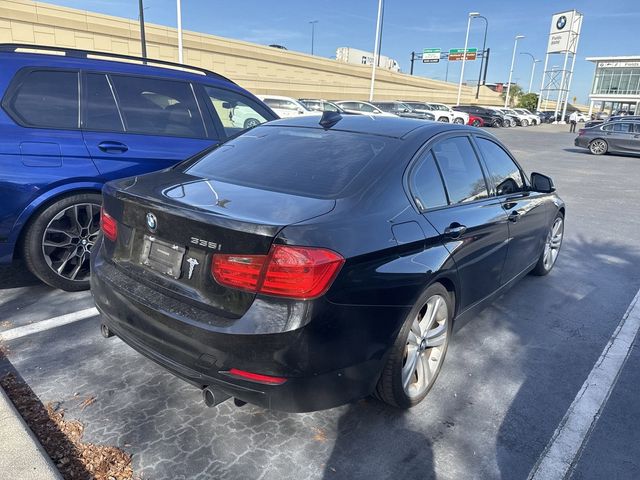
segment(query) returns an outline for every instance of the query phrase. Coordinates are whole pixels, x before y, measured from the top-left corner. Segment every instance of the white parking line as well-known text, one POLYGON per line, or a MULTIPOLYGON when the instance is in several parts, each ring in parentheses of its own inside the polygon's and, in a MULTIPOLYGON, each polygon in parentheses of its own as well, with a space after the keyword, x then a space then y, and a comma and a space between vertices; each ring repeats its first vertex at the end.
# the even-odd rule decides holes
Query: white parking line
POLYGON ((63 315, 31 324, 7 330, 3 332, 0 332, 0 341, 7 341, 12 340, 43 331, 89 318, 98 315, 98 310, 94 307, 63 315))
POLYGON ((596 363, 540 457, 529 474, 529 480, 564 479, 574 466, 589 435, 595 426, 625 364, 640 326, 640 291, 638 291, 596 363))

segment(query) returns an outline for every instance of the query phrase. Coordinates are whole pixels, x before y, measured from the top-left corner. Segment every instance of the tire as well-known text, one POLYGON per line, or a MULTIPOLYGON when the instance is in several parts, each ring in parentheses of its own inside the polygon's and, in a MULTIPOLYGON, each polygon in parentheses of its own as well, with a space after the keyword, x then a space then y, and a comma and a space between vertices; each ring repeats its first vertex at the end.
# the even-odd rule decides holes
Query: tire
POLYGON ((476 127, 480 127, 481 125, 481 124, 480 120, 477 119, 472 122, 472 126, 476 127))
POLYGON ((459 118, 455 118, 453 121, 454 124, 458 124, 461 125, 465 123, 463 119, 458 117, 459 118))
POLYGON ((441 117, 437 120, 438 122, 449 123, 449 121, 448 117, 441 117))
POLYGON ((596 138, 589 143, 588 147, 590 152, 595 155, 601 155, 605 154, 608 150, 608 143, 604 139, 596 138))
POLYGON ((384 367, 376 388, 376 396, 386 404, 405 409, 416 405, 424 399, 434 384, 442 367, 451 336, 454 307, 451 294, 439 283, 434 283, 425 290, 416 303, 401 328, 384 367), (421 333, 420 317, 424 323, 425 334, 420 339, 421 333), (434 346, 429 348, 429 341, 433 342, 434 346), (412 358, 414 361, 412 366, 408 363, 412 358), (427 327, 430 317, 432 321, 427 327), (435 316, 431 315, 435 310, 435 316))
POLYGON ((521 122, 521 126, 525 127, 529 126, 529 121, 526 119, 522 119, 521 122))
POLYGON ((30 271, 41 280, 50 286, 68 291, 77 291, 89 289, 89 264, 90 250, 98 235, 100 228, 99 221, 102 198, 99 193, 78 193, 60 199, 35 214, 27 227, 21 247, 25 262, 30 271))
POLYGON ((244 128, 246 129, 254 127, 260 124, 260 121, 254 118, 250 118, 244 121, 244 128))
POLYGON ((504 127, 507 128, 511 127, 512 125, 510 120, 506 119, 505 120, 503 124, 504 127))
POLYGON ((545 276, 551 271, 558 257, 562 243, 564 231, 564 215, 560 212, 558 212, 548 232, 544 247, 536 265, 531 273, 537 276, 545 276))
POLYGON ((503 126, 501 121, 497 119, 492 123, 492 125, 494 128, 498 128, 503 126))

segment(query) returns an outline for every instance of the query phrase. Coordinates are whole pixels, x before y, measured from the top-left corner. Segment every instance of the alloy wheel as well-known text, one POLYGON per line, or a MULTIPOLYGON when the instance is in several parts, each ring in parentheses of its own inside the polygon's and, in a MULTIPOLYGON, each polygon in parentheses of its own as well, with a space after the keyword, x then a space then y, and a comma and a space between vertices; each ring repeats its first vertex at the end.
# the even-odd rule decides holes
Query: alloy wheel
POLYGON ((548 233, 544 249, 543 260, 544 268, 549 271, 554 265, 559 253, 563 237, 563 218, 559 215, 548 233))
POLYGON ((69 206, 58 213, 49 223, 44 232, 42 240, 42 250, 46 263, 57 275, 72 281, 86 281, 89 275, 89 268, 90 251, 96 240, 100 229, 100 204, 82 203, 69 206))
POLYGON ((605 141, 600 139, 597 139, 592 141, 589 145, 589 149, 592 153, 597 155, 604 154, 607 150, 607 145, 605 141))
POLYGON ((402 370, 402 383, 405 393, 412 398, 418 397, 430 388, 436 377, 448 345, 448 310, 447 303, 441 295, 437 294, 429 298, 419 312, 413 322, 407 340, 402 370))
POLYGON ((453 122, 455 124, 463 124, 464 122, 465 121, 461 118, 455 118, 453 122))

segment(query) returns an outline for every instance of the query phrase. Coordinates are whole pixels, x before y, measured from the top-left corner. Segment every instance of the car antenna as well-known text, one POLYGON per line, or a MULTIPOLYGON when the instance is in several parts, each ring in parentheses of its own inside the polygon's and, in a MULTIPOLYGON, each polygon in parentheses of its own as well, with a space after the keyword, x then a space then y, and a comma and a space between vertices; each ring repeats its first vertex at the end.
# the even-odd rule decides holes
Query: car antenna
POLYGON ((342 115, 338 112, 328 111, 324 111, 320 120, 319 123, 323 128, 328 129, 334 126, 338 122, 342 119, 342 115))

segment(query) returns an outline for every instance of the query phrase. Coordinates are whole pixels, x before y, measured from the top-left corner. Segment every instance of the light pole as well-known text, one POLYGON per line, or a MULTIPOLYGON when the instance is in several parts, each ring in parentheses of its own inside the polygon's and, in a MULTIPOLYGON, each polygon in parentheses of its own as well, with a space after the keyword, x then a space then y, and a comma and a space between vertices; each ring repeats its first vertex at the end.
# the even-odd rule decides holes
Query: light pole
POLYGON ((531 93, 532 87, 535 71, 536 63, 538 63, 542 60, 538 60, 530 53, 526 52, 522 52, 519 54, 523 55, 527 55, 531 57, 532 61, 532 68, 528 91, 527 93, 531 93))
POLYGON ((369 101, 373 101, 376 67, 378 62, 380 47, 379 40, 381 33, 382 12, 383 8, 383 0, 378 0, 378 9, 376 27, 376 32, 374 48, 374 57, 373 61, 372 70, 370 90, 369 101))
POLYGON ((318 22, 318 20, 313 20, 315 21, 310 21, 307 23, 311 24, 312 29, 311 36, 311 55, 314 55, 314 46, 315 30, 315 26, 318 22))
POLYGON ((517 44, 519 39, 525 38, 524 35, 516 35, 515 38, 511 64, 507 89, 507 93, 506 94, 504 107, 506 108, 508 107, 510 92, 511 83, 514 66, 515 60, 515 56, 517 48, 517 44))
POLYGON ((462 86, 465 66, 467 53, 468 41, 470 26, 472 18, 476 17, 480 15, 478 12, 470 12, 468 15, 468 22, 466 31, 465 42, 463 51, 463 55, 462 64, 459 83, 457 97, 456 105, 460 105, 461 93, 462 86))
POLYGON ((177 18, 177 23, 178 45, 178 61, 181 65, 183 62, 183 52, 182 29, 181 6, 181 0, 176 0, 177 18))
POLYGON ((475 98, 478 99, 479 97, 479 91, 482 74, 483 67, 485 60, 486 41, 488 28, 488 19, 481 15, 477 15, 477 18, 482 18, 485 22, 485 26, 483 43, 482 52, 481 62, 480 66, 478 82, 475 98))
POLYGON ((145 34, 144 11, 143 0, 139 0, 139 20, 140 28, 141 48, 142 58, 145 59, 147 58, 146 43, 145 34))

